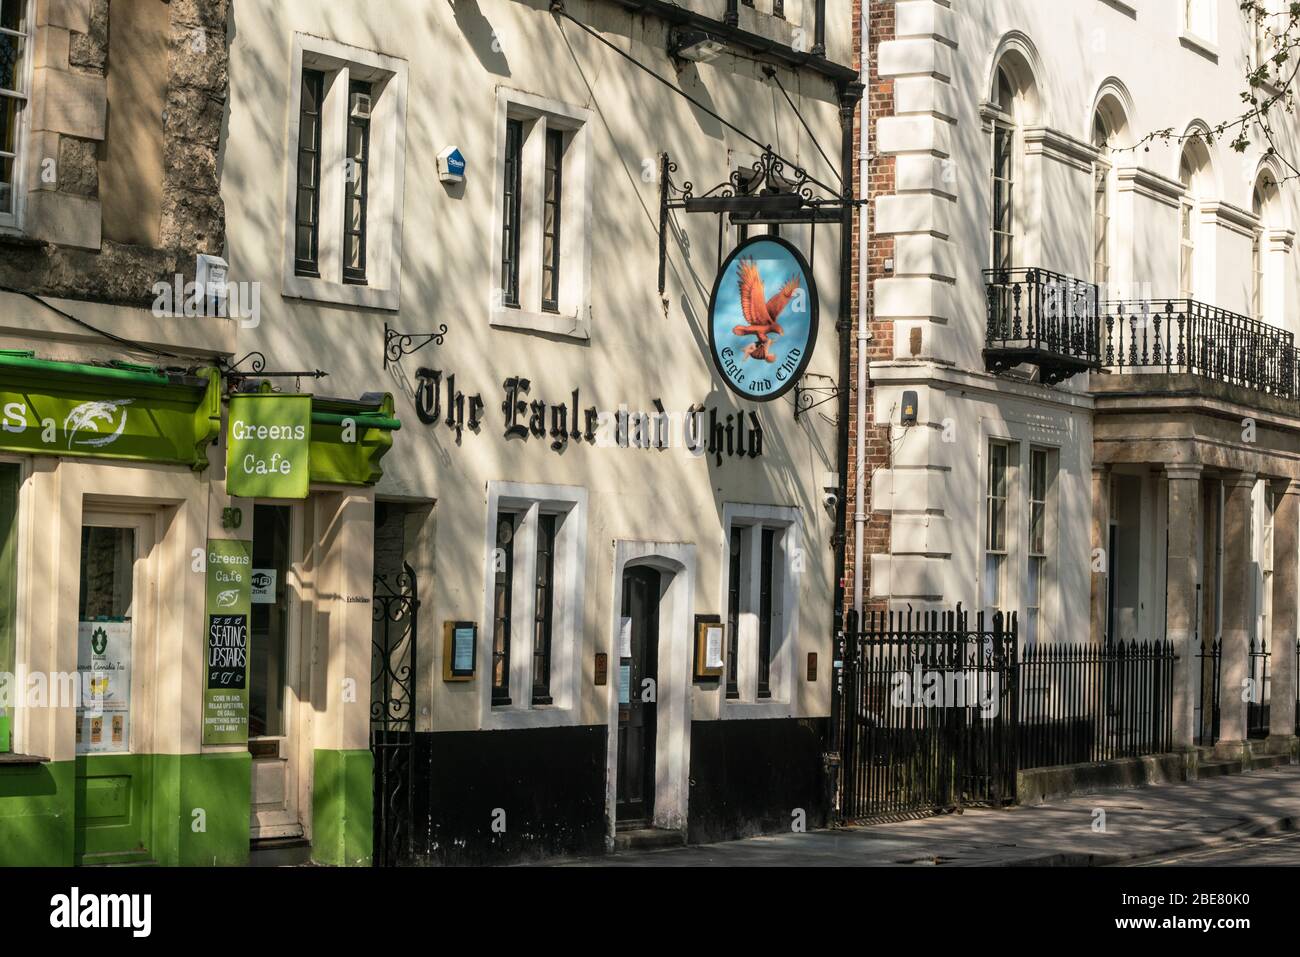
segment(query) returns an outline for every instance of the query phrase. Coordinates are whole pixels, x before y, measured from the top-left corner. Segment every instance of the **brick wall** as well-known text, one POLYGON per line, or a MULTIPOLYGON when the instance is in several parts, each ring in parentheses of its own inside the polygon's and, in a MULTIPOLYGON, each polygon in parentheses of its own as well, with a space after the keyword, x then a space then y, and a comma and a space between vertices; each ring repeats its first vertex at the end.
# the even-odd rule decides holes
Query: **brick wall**
MULTIPOLYGON (((864 594, 870 594, 870 555, 890 552, 890 516, 871 512, 870 477, 875 470, 889 465, 890 427, 857 420, 857 388, 866 387, 868 418, 873 404, 870 382, 856 383, 858 349, 855 335, 851 352, 854 386, 850 401, 850 457, 855 456, 859 428, 865 429, 866 457, 863 482, 866 492, 864 508, 869 517, 864 532, 864 594)), ((854 0, 854 49, 862 50, 861 23, 862 2, 868 3, 870 22, 867 56, 870 67, 863 108, 859 115, 856 136, 861 153, 861 138, 865 129, 868 150, 875 154, 874 133, 877 119, 893 114, 893 81, 878 78, 876 51, 880 42, 895 39, 895 0, 854 0)), ((871 228, 875 198, 894 192, 894 158, 873 156, 869 164, 869 180, 858 194, 868 201, 854 229, 854 263, 858 263, 865 229, 867 258, 865 274, 855 269, 853 293, 855 307, 864 294, 869 319, 873 314, 873 282, 887 275, 884 264, 894 256, 893 236, 874 237, 871 228)), ((850 465, 848 481, 849 499, 845 580, 846 593, 851 600, 855 561, 854 503, 857 489, 856 470, 850 465)), ((872 339, 868 344, 867 362, 890 359, 893 354, 893 324, 870 320, 869 324, 872 339)))

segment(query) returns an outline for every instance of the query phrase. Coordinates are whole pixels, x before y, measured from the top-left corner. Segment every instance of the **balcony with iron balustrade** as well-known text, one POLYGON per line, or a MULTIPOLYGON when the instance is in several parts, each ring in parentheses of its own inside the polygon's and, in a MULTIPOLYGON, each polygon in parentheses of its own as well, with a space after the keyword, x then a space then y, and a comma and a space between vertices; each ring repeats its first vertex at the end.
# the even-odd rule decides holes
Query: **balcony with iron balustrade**
POLYGON ((1101 369, 1098 329, 1099 291, 1096 285, 1048 270, 1037 268, 984 270, 987 301, 986 339, 983 353, 987 371, 1002 373, 1021 365, 1036 366, 1041 383, 1052 385, 1078 374, 1101 369))

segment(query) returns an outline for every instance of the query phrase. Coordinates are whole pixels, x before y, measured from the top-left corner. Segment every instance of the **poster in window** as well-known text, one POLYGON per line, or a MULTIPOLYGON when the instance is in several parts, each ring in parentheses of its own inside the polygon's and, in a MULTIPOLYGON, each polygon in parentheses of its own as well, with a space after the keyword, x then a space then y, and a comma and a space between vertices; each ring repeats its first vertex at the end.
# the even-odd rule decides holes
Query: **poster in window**
POLYGON ((78 681, 80 689, 80 706, 75 710, 79 738, 75 751, 80 754, 93 753, 124 752, 129 751, 129 714, 131 695, 131 660, 132 622, 126 619, 95 619, 80 621, 78 627, 78 681))

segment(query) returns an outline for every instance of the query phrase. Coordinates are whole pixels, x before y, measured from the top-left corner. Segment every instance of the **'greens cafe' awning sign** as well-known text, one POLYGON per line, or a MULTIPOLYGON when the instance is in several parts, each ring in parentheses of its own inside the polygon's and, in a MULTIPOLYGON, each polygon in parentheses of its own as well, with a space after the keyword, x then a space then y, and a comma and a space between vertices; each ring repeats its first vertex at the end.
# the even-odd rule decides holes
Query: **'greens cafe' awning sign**
POLYGON ((227 490, 233 497, 302 499, 308 496, 310 480, 309 454, 311 441, 312 396, 296 394, 285 395, 266 392, 235 394, 230 397, 227 442, 227 490))
POLYGON ((220 379, 215 367, 182 373, 126 363, 99 365, 38 359, 28 351, 0 351, 0 450, 19 453, 102 458, 187 465, 197 470, 207 468, 207 446, 218 436, 220 427, 220 379))

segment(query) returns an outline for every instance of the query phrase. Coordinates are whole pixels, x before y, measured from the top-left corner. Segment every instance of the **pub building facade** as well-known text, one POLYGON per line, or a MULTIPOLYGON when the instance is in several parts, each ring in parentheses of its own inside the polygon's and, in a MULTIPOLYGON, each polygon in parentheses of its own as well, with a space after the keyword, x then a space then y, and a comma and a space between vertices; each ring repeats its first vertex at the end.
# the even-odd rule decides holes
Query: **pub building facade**
POLYGON ((227 307, 193 286, 200 270, 227 252, 219 157, 227 89, 227 3, 51 3, 3 0, 0 9, 0 410, 0 865, 162 864, 245 865, 260 850, 290 843, 321 864, 368 860, 371 802, 367 707, 374 488, 398 428, 392 397, 369 386, 350 399, 330 398, 316 376, 282 376, 237 341, 257 316, 251 295, 227 307))
MULTIPOLYGON (((799 169, 838 189, 843 87, 856 81, 848 4, 806 2, 778 4, 485 0, 473 7, 399 4, 380 16, 369 3, 235 2, 223 182, 231 279, 260 282, 264 320, 239 340, 279 367, 328 370, 334 391, 358 395, 382 383, 403 426, 375 487, 376 732, 401 753, 376 749, 375 854, 426 863, 467 863, 598 852, 631 842, 698 840, 817 824, 826 814, 823 755, 831 692, 838 435, 834 402, 796 415, 794 386, 839 381, 840 224, 749 226, 747 239, 770 238, 772 255, 796 253, 810 262, 781 317, 788 336, 750 364, 771 387, 763 402, 736 394, 710 354, 709 308, 714 278, 746 233, 726 216, 662 209, 665 168, 676 188, 752 176, 769 143, 793 182, 799 169), (394 595, 419 600, 414 623, 394 595)), ((735 307, 724 334, 741 323, 736 262, 720 296, 735 307)), ((762 275, 771 298, 794 271, 762 275)))
POLYGON ((0 39, 19 56, 3 65, 0 170, 0 654, 13 692, 0 717, 0 864, 485 862, 815 826, 827 815, 824 770, 844 409, 839 403, 844 234, 833 216, 754 225, 682 205, 693 183, 723 183, 713 196, 779 191, 787 216, 813 181, 836 195, 856 100, 849 7, 836 3, 485 0, 468 10, 439 5, 198 0, 0 1, 0 39))

